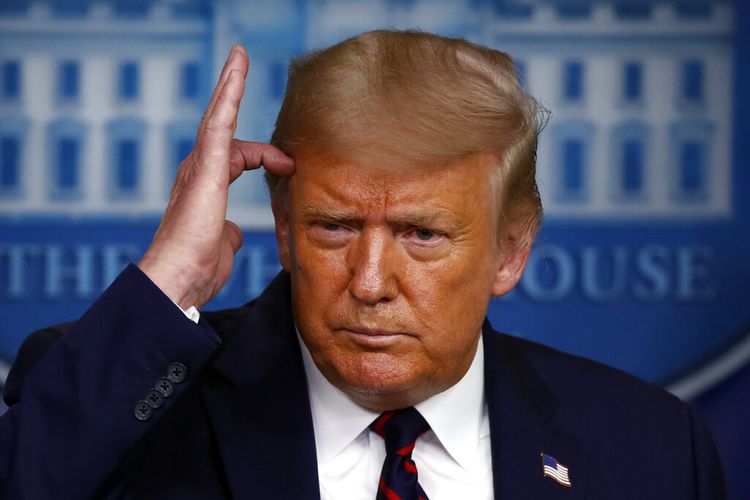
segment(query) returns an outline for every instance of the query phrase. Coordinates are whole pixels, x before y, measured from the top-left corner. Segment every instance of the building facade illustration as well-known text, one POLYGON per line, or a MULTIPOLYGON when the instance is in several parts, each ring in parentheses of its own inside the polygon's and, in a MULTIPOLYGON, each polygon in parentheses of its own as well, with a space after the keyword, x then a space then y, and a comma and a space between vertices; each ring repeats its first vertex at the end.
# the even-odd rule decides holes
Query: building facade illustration
MULTIPOLYGON (((11 217, 158 217, 164 207, 177 166, 192 148, 196 126, 226 53, 235 42, 246 46, 251 58, 251 70, 237 135, 243 139, 268 140, 283 95, 289 58, 373 27, 414 28, 462 37, 506 51, 513 56, 525 87, 552 112, 548 127, 542 133, 539 151, 539 181, 548 220, 611 218, 634 222, 656 218, 723 218, 731 215, 731 185, 732 5, 722 1, 612 1, 280 0, 273 3, 183 0, 125 1, 5 1, 0 4, 0 215, 11 217)), ((244 227, 270 227, 271 220, 261 176, 254 172, 233 186, 230 216, 244 227)))

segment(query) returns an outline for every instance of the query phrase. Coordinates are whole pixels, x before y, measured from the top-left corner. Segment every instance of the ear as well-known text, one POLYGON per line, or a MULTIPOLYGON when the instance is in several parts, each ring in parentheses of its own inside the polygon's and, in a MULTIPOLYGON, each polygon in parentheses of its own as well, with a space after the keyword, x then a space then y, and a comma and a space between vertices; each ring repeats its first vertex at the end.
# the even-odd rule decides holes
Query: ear
POLYGON ((276 197, 272 197, 271 205, 275 223, 275 233, 279 254, 279 258, 282 266, 286 271, 290 271, 292 259, 289 216, 288 201, 287 199, 280 200, 276 197))
POLYGON ((495 276, 492 288, 492 295, 498 297, 506 294, 514 288, 520 279, 523 273, 531 251, 531 244, 520 245, 518 241, 509 241, 505 246, 505 250, 495 276))

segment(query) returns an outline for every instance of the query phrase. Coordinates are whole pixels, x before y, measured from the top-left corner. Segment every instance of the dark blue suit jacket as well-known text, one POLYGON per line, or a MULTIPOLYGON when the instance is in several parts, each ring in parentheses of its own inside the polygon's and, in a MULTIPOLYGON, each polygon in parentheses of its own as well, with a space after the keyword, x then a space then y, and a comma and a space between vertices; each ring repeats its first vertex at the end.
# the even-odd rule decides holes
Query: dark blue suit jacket
MULTIPOLYGON (((192 324, 134 265, 128 268, 77 323, 39 331, 26 340, 7 381, 5 398, 11 409, 0 421, 0 498, 110 498, 165 499, 214 498, 313 499, 319 496, 313 428, 301 355, 291 316, 289 276, 282 272, 257 300, 239 309, 203 314, 199 325, 192 324), (188 367, 187 379, 174 385, 176 391, 144 421, 134 417, 134 408, 175 361, 188 367)), ((710 436, 692 410, 676 398, 625 373, 536 344, 495 332, 487 322, 484 327, 486 397, 490 418, 494 491, 497 499, 723 499, 723 476, 710 436), (572 487, 564 487, 543 475, 540 453, 547 453, 569 468, 572 487)))

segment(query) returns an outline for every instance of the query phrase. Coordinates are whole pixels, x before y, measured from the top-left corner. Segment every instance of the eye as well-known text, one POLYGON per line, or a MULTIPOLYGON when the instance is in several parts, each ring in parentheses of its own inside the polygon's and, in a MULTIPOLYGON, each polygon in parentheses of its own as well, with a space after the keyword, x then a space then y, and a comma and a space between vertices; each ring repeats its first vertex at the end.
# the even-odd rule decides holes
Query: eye
POLYGON ((407 239, 418 246, 429 247, 433 247, 444 241, 444 234, 438 231, 421 227, 415 227, 406 234, 407 239))
POLYGON ((332 231, 330 232, 336 231, 342 228, 343 227, 339 224, 332 222, 325 222, 321 223, 322 228, 326 230, 327 231, 332 231))
POLYGON ((430 241, 438 235, 429 229, 417 228, 414 233, 417 238, 422 241, 430 241))
POLYGON ((338 248, 347 243, 354 233, 349 225, 329 220, 318 220, 310 223, 307 232, 312 241, 313 241, 322 248, 338 248))
POLYGON ((413 226, 403 234, 405 247, 412 257, 418 260, 434 260, 443 257, 450 248, 448 244, 449 238, 447 234, 437 229, 428 229, 423 227, 413 226))

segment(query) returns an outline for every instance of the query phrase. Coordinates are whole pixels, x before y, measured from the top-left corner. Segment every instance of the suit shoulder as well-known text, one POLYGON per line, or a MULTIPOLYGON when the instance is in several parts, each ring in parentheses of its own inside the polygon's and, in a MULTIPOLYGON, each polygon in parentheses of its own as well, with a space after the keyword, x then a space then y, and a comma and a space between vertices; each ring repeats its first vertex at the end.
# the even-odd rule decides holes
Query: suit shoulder
POLYGON ((529 340, 503 334, 499 334, 504 337, 503 342, 516 356, 520 355, 530 363, 535 371, 563 405, 572 405, 578 408, 588 406, 604 408, 618 407, 631 411, 635 407, 649 408, 652 413, 660 410, 683 414, 685 410, 685 403, 661 387, 645 381, 634 375, 624 371, 584 357, 571 354, 529 340))
POLYGON ((534 342, 498 333, 490 353, 499 360, 512 366, 506 373, 513 373, 521 397, 527 401, 545 401, 550 417, 549 425, 581 441, 589 457, 597 457, 589 463, 591 498, 608 498, 614 486, 622 492, 622 498, 645 498, 643 484, 663 492, 654 498, 725 498, 721 465, 709 431, 702 420, 692 407, 662 388, 623 371, 586 358, 565 353, 534 342), (676 493, 678 486, 686 488, 683 493, 676 493), (635 483, 629 481, 633 476, 640 479, 635 483))

